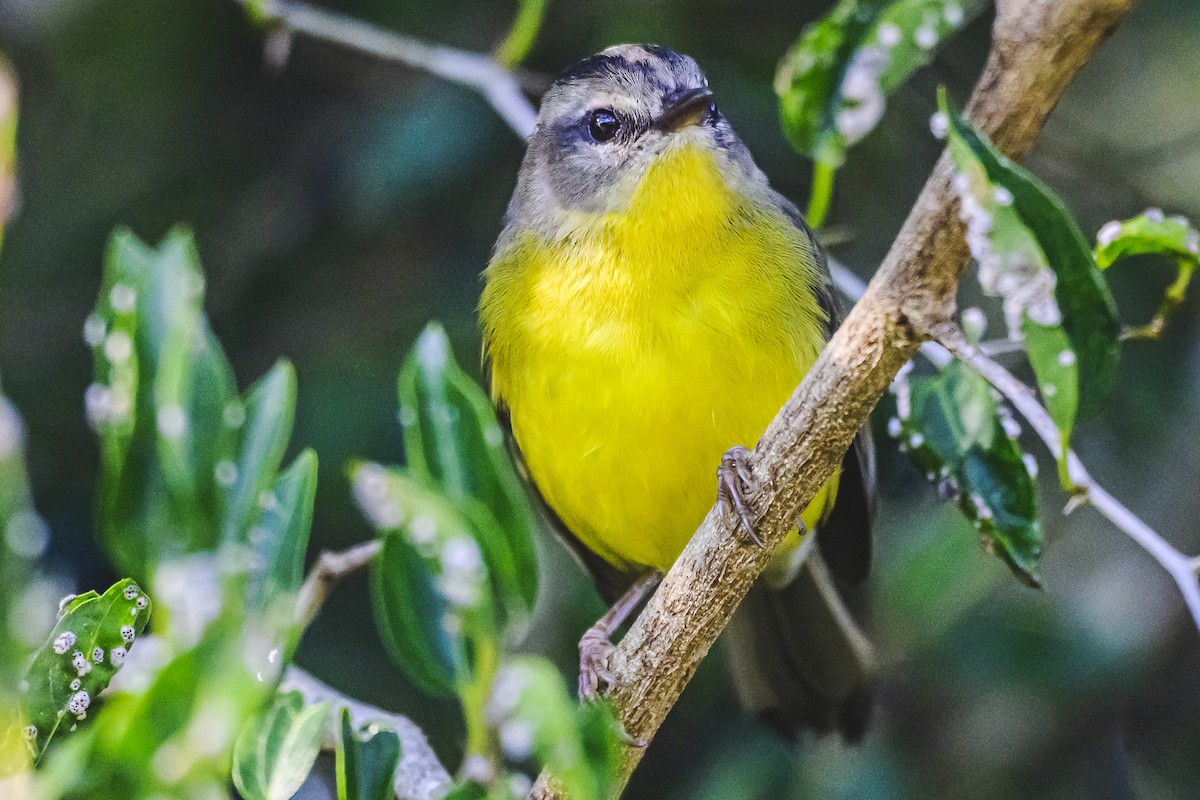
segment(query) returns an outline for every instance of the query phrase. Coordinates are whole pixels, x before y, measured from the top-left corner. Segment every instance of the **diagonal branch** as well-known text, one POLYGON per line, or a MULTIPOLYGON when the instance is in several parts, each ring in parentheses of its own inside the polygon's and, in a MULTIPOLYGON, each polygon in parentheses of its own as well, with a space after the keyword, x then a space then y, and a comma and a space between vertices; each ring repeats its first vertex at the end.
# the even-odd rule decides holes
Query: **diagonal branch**
MULTIPOLYGON (((467 87, 479 93, 520 138, 525 139, 533 132, 536 122, 536 110, 522 92, 521 76, 488 56, 457 49, 382 30, 369 23, 321 9, 297 0, 234 0, 281 27, 285 33, 297 33, 330 42, 390 61, 395 61, 467 87)), ((504 52, 503 56, 512 60, 517 54, 504 52)))
MULTIPOLYGON (((632 741, 651 740, 707 652, 800 513, 835 469, 889 383, 923 340, 952 316, 958 278, 967 261, 967 250, 950 183, 953 168, 944 153, 904 226, 870 285, 800 386, 761 438, 750 470, 757 486, 765 487, 751 502, 764 548, 743 545, 713 508, 613 655, 611 666, 616 679, 612 700, 632 741)), ((968 116, 1011 158, 1027 154, 1048 115, 1080 67, 1132 7, 1133 0, 999 0, 991 53, 968 108, 968 116)), ((620 778, 627 781, 645 748, 625 747, 620 778)), ((559 798, 552 775, 543 774, 531 795, 536 798, 559 798)))

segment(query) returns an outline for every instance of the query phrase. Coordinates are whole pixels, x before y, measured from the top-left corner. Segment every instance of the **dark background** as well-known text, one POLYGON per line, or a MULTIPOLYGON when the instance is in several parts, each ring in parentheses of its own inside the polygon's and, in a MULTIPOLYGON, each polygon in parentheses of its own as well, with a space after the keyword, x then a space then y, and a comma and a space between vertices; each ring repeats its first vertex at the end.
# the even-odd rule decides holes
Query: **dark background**
MULTIPOLYGON (((180 221, 195 228, 209 281, 208 311, 245 387, 282 355, 297 364, 300 387, 294 449, 313 445, 321 457, 314 546, 340 548, 370 535, 352 503, 342 464, 351 456, 401 460, 393 378, 410 343, 427 320, 443 321, 466 368, 476 369, 478 282, 517 172, 523 146, 477 95, 426 75, 301 38, 281 72, 264 68, 262 36, 228 0, 0 0, 0 48, 16 65, 21 87, 20 206, 0 253, 0 364, 6 389, 28 420, 32 477, 39 507, 54 528, 50 566, 84 587, 103 585, 111 578, 91 534, 97 448, 81 413, 92 366, 80 332, 98 286, 104 241, 117 223, 154 242, 180 221)), ((830 739, 787 745, 735 709, 718 657, 706 663, 636 775, 629 798, 890 797, 1195 798, 1200 781, 1200 638, 1167 575, 1089 508, 1064 519, 1050 461, 1041 459, 1047 546, 1044 593, 1023 588, 886 443, 881 452, 884 491, 869 625, 884 667, 873 730, 857 749, 830 739)), ((1087 68, 1056 112, 1028 164, 1066 199, 1087 232, 1153 204, 1200 219, 1200 6, 1187 0, 1145 0, 1087 68)), ((583 55, 620 41, 654 41, 690 53, 706 68, 722 106, 778 188, 804 202, 810 166, 783 143, 771 87, 775 64, 804 25, 827 9, 828 2, 633 0, 554 0, 527 67, 549 76, 583 55)), ((1109 411, 1078 431, 1078 448, 1098 479, 1185 552, 1199 551, 1200 324, 1192 297, 1160 343, 1128 344, 1109 411)), ((833 253, 866 276, 883 256, 940 148, 927 131, 937 83, 963 101, 986 53, 990 19, 984 16, 956 38, 892 100, 880 128, 854 150, 839 180, 829 233, 833 253)), ((299 662, 341 688, 417 719, 450 765, 457 764, 457 709, 425 698, 405 684, 378 646, 362 579, 340 589, 304 641, 299 662)), ((514 7, 507 2, 360 0, 328 7, 416 36, 481 52, 503 39, 514 7)), ((525 645, 573 668, 574 642, 601 606, 555 544, 546 543, 541 619, 525 645)), ((1110 278, 1125 320, 1148 319, 1170 275, 1165 265, 1144 259, 1123 265, 1110 278)), ((980 302, 969 278, 963 304, 980 302)))

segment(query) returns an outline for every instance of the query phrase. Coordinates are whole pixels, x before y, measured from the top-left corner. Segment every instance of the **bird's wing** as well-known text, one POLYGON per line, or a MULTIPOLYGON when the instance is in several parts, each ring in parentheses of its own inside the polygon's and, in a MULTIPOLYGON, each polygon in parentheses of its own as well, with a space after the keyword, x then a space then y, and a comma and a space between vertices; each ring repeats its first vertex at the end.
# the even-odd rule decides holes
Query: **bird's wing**
POLYGON ((541 512, 542 517, 576 560, 591 577, 605 603, 611 604, 621 597, 637 577, 621 571, 587 548, 573 533, 557 513, 546 501, 531 476, 513 431, 510 414, 506 402, 493 390, 491 360, 485 340, 483 351, 483 371, 484 383, 493 402, 499 424, 504 433, 506 444, 518 473, 533 503, 541 512))
MULTIPOLYGON (((865 427, 858 435, 844 458, 842 472, 834 505, 816 532, 822 556, 835 577, 848 584, 856 584, 867 578, 870 568, 872 546, 871 542, 876 500, 874 447, 869 427, 865 427)), ((776 195, 780 209, 809 239, 814 254, 819 283, 815 289, 817 298, 828 318, 826 339, 830 338, 844 318, 843 307, 834 287, 825 252, 797 208, 782 195, 776 195)))

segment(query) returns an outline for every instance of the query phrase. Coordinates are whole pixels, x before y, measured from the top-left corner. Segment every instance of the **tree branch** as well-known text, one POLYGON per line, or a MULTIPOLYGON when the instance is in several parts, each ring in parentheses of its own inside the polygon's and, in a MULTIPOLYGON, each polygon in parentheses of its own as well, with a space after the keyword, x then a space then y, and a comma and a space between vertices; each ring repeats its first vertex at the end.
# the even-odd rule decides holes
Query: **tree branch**
MULTIPOLYGON (((713 508, 613 655, 611 668, 617 682, 610 696, 632 741, 651 740, 705 655, 804 508, 835 469, 889 383, 925 337, 952 318, 958 278, 967 261, 967 250, 950 182, 953 167, 944 153, 874 279, 795 393, 768 428, 756 448, 750 473, 761 490, 749 499, 765 548, 744 545, 713 508)), ((1130 9, 1134 0, 999 0, 990 56, 967 109, 969 118, 1012 158, 1027 154, 1048 115, 1079 68, 1130 9)), ((626 781, 645 751, 628 745, 623 752, 620 779, 626 781)), ((543 773, 530 796, 537 798, 559 798, 552 776, 543 773)))
POLYGON ((299 691, 307 704, 331 701, 335 715, 343 708, 347 708, 352 723, 356 728, 369 721, 382 721, 397 730, 401 743, 401 756, 394 782, 394 790, 398 800, 440 800, 451 788, 452 780, 418 726, 407 718, 350 698, 323 683, 302 669, 293 665, 288 667, 280 687, 280 692, 299 691))
POLYGON ((368 565, 380 552, 382 544, 379 540, 369 540, 342 551, 323 551, 307 575, 297 595, 296 607, 296 617, 302 628, 307 628, 337 583, 349 575, 368 565))
MULTIPOLYGON (((526 139, 535 129, 537 112, 522 92, 520 75, 488 56, 430 43, 411 37, 382 30, 368 23, 293 0, 234 0, 282 27, 285 32, 295 33, 330 42, 387 60, 399 62, 477 91, 520 138, 526 139)), ((512 58, 519 54, 504 50, 502 56, 512 58)), ((537 21, 526 18, 523 23, 530 25, 537 21)))

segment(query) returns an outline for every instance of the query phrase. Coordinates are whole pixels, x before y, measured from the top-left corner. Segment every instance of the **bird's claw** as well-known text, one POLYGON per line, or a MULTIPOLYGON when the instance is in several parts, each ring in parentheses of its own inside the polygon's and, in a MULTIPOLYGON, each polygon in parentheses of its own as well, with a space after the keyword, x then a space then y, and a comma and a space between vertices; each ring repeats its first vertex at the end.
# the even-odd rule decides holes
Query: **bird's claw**
POLYGON ((615 678, 609 668, 609 659, 614 647, 606 631, 595 626, 585 632, 579 641, 580 663, 580 670, 578 682, 578 695, 580 699, 591 702, 596 700, 600 692, 614 684, 615 678))
POLYGON ((764 545, 757 534, 754 523, 744 497, 753 483, 749 470, 750 450, 743 446, 735 446, 726 452, 717 471, 718 485, 717 501, 722 513, 728 513, 730 506, 735 510, 749 540, 760 547, 764 545))

